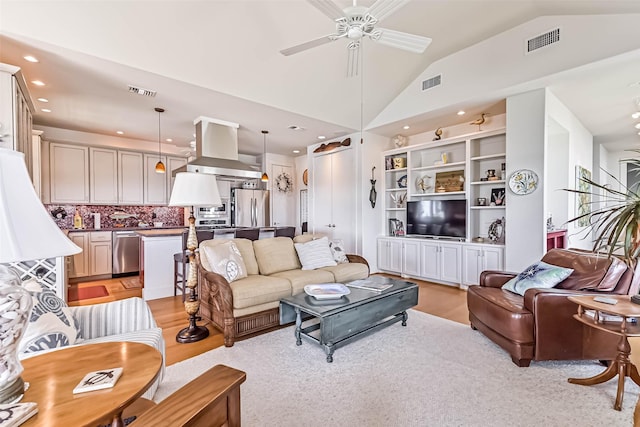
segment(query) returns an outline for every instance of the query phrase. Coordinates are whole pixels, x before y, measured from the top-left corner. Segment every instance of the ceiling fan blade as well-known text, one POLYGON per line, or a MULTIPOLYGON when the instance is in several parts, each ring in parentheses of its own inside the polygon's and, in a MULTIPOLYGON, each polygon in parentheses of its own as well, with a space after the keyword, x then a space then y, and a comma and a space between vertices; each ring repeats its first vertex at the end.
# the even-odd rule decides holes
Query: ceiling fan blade
POLYGON ((423 53, 433 40, 427 37, 392 30, 381 28, 377 28, 376 33, 372 38, 376 42, 393 47, 416 53, 423 53))
POLYGON ((307 0, 308 2, 334 21, 340 19, 344 17, 344 13, 342 9, 331 0, 307 0))
POLYGON ((410 0, 378 0, 368 9, 367 13, 368 13, 377 19, 378 23, 384 19, 406 4, 410 0))
POLYGON ((328 43, 334 40, 335 35, 331 35, 323 36, 323 37, 303 43, 286 49, 281 50, 280 53, 285 56, 288 56, 328 43))

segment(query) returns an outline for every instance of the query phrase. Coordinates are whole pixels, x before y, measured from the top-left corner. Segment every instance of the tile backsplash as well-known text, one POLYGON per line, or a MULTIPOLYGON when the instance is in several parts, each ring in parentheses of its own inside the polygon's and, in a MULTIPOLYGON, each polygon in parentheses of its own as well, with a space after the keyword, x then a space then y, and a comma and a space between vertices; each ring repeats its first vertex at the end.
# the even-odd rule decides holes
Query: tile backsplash
POLYGON ((116 206, 94 205, 45 205, 45 207, 52 216, 57 225, 62 229, 73 229, 73 220, 76 210, 79 212, 83 220, 84 228, 95 228, 93 213, 100 213, 101 228, 130 227, 136 227, 140 222, 149 224, 152 227, 154 222, 162 222, 164 227, 171 226, 184 226, 184 208, 178 207, 148 206, 116 206), (129 214, 136 215, 135 217, 119 220, 115 220, 109 217, 116 212, 122 212, 129 214))

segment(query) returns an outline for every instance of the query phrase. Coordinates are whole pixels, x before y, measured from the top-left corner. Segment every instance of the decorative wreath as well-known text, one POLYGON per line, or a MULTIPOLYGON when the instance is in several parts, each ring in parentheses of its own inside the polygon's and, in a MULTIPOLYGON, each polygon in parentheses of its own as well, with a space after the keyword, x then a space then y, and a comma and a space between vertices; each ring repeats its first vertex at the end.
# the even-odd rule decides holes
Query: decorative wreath
POLYGON ((293 189, 293 183, 291 178, 286 172, 282 172, 284 173, 279 174, 276 179, 276 183, 277 189, 281 192, 286 192, 284 193, 291 192, 293 189))

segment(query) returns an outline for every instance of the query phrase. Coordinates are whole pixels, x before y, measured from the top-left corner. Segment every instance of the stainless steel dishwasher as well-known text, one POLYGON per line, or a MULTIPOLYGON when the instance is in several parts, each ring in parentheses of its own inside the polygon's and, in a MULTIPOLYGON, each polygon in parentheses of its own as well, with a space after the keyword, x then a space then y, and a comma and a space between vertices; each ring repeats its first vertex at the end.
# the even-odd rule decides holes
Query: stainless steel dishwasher
POLYGON ((112 236, 112 272, 113 276, 124 275, 139 272, 140 237, 135 231, 113 231, 112 236))

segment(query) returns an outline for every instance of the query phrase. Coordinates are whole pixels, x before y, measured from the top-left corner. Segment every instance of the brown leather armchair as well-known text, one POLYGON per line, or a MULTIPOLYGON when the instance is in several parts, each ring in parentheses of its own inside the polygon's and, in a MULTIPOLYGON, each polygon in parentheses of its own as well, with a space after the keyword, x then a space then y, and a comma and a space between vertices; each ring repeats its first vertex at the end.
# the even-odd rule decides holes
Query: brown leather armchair
POLYGON ((495 271, 485 271, 481 273, 480 284, 468 287, 467 302, 471 327, 480 331, 510 354, 514 363, 521 367, 529 366, 531 360, 613 360, 616 356, 617 336, 584 325, 573 318, 577 311, 577 305, 567 299, 570 295, 600 295, 615 294, 624 295, 637 293, 640 275, 618 258, 575 249, 551 249, 541 260, 547 263, 575 270, 569 277, 551 289, 528 289, 523 296, 501 289, 504 284, 517 274, 495 271))

